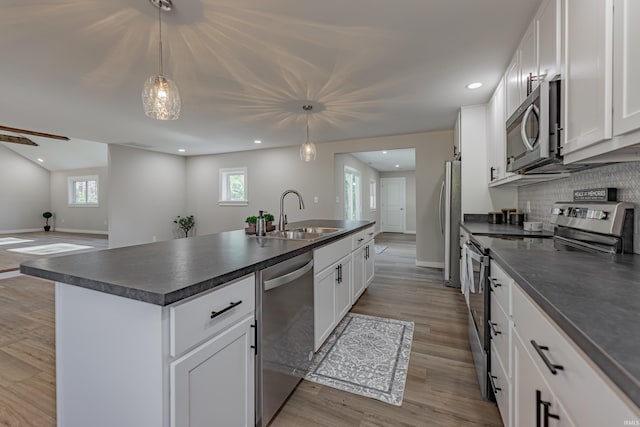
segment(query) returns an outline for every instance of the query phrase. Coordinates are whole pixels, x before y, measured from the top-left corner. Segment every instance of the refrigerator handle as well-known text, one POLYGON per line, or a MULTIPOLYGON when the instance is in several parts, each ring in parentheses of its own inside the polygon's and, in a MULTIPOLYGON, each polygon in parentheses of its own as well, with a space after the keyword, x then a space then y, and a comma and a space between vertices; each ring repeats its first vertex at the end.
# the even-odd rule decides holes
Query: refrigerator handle
POLYGON ((442 236, 443 235, 445 234, 443 219, 444 200, 443 199, 445 187, 445 180, 443 180, 440 192, 439 203, 439 218, 442 236))

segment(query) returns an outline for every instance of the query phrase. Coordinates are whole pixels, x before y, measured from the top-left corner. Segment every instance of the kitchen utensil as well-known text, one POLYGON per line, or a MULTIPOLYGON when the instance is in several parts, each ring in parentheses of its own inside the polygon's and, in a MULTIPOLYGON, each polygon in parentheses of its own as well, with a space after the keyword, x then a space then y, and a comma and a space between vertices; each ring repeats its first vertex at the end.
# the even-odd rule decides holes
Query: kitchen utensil
POLYGON ((496 212, 489 212, 488 215, 488 222, 491 224, 499 224, 503 223, 503 213, 498 211, 494 211, 496 212))

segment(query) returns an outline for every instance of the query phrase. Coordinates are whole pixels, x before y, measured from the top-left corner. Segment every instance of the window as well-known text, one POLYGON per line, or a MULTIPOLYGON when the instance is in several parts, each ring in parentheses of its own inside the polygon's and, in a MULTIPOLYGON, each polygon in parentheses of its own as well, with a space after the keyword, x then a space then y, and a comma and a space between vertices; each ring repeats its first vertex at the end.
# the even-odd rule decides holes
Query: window
POLYGON ((220 169, 220 192, 219 205, 248 205, 247 182, 247 167, 243 168, 236 168, 220 169))
POLYGON ((376 210, 377 208, 376 187, 376 181, 372 179, 371 179, 369 183, 369 202, 370 210, 376 210))
POLYGON ((345 208, 345 220, 357 220, 361 218, 361 192, 360 183, 361 177, 359 171, 345 166, 344 173, 344 186, 345 208))
POLYGON ((68 205, 74 207, 92 206, 93 207, 98 206, 99 201, 98 182, 98 178, 97 174, 92 176, 82 176, 68 177, 68 205))

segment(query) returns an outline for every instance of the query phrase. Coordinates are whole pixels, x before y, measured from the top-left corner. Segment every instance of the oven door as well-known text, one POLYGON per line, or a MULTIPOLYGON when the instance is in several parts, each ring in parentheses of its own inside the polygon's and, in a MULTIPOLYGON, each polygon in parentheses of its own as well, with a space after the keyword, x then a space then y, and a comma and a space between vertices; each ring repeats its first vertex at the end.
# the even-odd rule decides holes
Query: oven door
POLYGON ((527 98, 506 123, 507 149, 507 172, 522 172, 532 168, 538 164, 546 161, 549 156, 549 83, 543 81, 527 98))

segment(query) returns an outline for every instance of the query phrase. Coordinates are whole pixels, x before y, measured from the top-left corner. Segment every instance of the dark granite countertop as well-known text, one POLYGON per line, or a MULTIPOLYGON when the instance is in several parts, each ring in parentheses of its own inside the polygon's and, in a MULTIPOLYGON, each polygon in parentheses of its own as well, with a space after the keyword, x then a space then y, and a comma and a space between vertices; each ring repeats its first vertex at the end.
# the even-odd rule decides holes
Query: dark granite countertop
POLYGON ((164 306, 200 293, 232 280, 254 272, 340 239, 376 223, 368 221, 311 220, 289 224, 288 228, 311 226, 341 227, 342 231, 312 242, 248 236, 243 230, 232 231, 215 234, 98 251, 32 260, 21 264, 20 271, 25 274, 164 306))
POLYGON ((519 285, 632 401, 640 407, 640 279, 640 256, 628 254, 612 256, 554 250, 552 239, 505 240, 488 237, 478 237, 483 245, 489 249, 491 256, 519 285))
POLYGON ((485 235, 486 236, 494 235, 511 236, 545 237, 553 237, 553 231, 544 230, 535 232, 533 231, 525 231, 523 226, 519 226, 510 224, 491 224, 487 222, 474 222, 466 221, 460 225, 475 236, 485 235))

